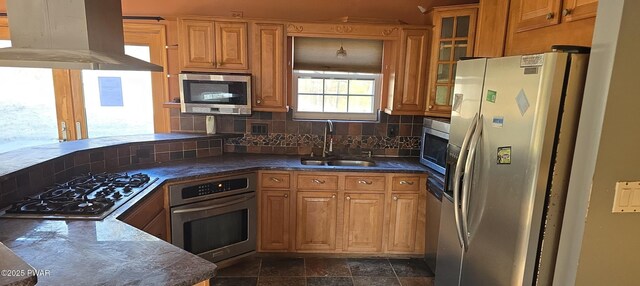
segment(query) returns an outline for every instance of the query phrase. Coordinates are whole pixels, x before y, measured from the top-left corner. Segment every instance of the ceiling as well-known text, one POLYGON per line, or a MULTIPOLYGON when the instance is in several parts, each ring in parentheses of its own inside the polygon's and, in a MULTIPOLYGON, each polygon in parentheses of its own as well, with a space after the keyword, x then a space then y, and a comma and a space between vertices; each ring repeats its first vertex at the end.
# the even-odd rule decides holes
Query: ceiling
MULTIPOLYGON (((246 18, 263 18, 308 21, 316 21, 335 20, 346 16, 354 18, 372 18, 392 21, 399 20, 412 24, 424 24, 426 19, 418 10, 418 4, 428 9, 429 7, 459 4, 475 3, 480 0, 320 0, 257 0, 191 0, 187 1, 167 0, 122 0, 123 10, 123 15, 136 15, 173 17, 181 15, 196 15, 231 16, 232 11, 241 11, 246 18)), ((0 0, 0 11, 6 11, 5 0, 0 0)))

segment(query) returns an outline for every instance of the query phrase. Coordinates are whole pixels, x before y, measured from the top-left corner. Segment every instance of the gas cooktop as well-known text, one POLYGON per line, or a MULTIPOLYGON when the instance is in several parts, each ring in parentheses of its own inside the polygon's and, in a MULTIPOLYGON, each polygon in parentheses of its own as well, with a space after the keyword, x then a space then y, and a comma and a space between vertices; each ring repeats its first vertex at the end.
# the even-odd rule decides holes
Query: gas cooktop
POLYGON ((157 179, 141 173, 132 174, 124 173, 109 173, 93 174, 88 174, 76 177, 65 183, 53 186, 43 193, 25 199, 10 206, 2 217, 29 218, 53 218, 76 219, 92 219, 97 220, 102 219, 108 215, 135 195, 143 190, 157 179))

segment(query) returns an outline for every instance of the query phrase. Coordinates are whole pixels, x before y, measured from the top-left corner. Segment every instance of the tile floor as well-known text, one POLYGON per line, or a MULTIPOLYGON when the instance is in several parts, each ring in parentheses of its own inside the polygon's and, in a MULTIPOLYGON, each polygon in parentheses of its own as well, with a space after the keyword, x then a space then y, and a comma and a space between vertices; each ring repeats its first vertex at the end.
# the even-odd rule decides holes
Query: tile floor
POLYGON ((422 259, 395 259, 373 258, 323 258, 251 257, 239 263, 220 270, 217 277, 211 281, 214 286, 225 286, 229 285, 236 286, 254 285, 269 286, 352 286, 390 286, 394 285, 411 286, 432 286, 434 275, 422 259))

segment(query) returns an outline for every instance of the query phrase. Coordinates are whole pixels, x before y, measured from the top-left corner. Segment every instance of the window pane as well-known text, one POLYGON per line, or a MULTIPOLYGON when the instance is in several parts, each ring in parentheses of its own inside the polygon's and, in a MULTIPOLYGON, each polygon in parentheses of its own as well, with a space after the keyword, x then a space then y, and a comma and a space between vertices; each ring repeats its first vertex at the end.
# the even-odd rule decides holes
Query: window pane
POLYGON ((465 57, 467 52, 467 41, 455 41, 454 58, 455 61, 459 60, 461 57, 465 57))
POLYGON ((298 92, 301 93, 311 93, 322 94, 323 92, 323 81, 322 79, 300 78, 298 80, 298 92))
POLYGON ((324 99, 324 112, 347 112, 347 96, 325 96, 324 99))
POLYGON ((348 92, 348 88, 349 84, 348 80, 326 79, 325 82, 325 88, 324 93, 327 94, 347 94, 348 92))
POLYGON ((301 94, 299 95, 298 96, 298 111, 313 112, 322 112, 323 110, 323 96, 321 95, 305 95, 301 94))
POLYGON ((450 61, 451 57, 451 50, 452 42, 450 41, 442 41, 444 42, 440 42, 440 46, 439 59, 441 61, 450 61))
POLYGON ((453 37, 453 33, 454 19, 453 17, 442 18, 441 38, 451 38, 453 37))
POLYGON ((456 36, 457 37, 466 37, 468 36, 469 28, 469 23, 470 17, 468 16, 459 16, 461 17, 457 17, 456 36))
MULTIPOLYGON (((104 71, 84 70, 82 73, 87 121, 88 137, 93 138, 98 137, 154 133, 153 100, 151 77, 151 72, 145 71, 104 71)), ((126 45, 125 54, 147 61, 150 59, 150 51, 148 46, 132 46, 126 45)))
POLYGON ((374 95, 375 84, 375 80, 350 80, 349 85, 349 94, 354 95, 374 95))
POLYGON ((351 96, 349 97, 348 108, 348 112, 357 113, 369 113, 373 112, 373 97, 367 96, 351 96))
POLYGON ((441 83, 445 83, 449 82, 449 72, 450 64, 446 63, 448 64, 438 64, 437 77, 437 82, 441 83))
POLYGON ((435 104, 438 105, 447 105, 448 103, 448 99, 447 101, 449 91, 448 88, 448 86, 437 86, 436 89, 436 97, 435 104))
MULTIPOLYGON (((58 132, 55 99, 52 70, 41 68, 28 68, 0 67, 0 153, 26 147, 58 142, 58 132)), ((11 47, 9 40, 0 40, 0 47, 11 47)))

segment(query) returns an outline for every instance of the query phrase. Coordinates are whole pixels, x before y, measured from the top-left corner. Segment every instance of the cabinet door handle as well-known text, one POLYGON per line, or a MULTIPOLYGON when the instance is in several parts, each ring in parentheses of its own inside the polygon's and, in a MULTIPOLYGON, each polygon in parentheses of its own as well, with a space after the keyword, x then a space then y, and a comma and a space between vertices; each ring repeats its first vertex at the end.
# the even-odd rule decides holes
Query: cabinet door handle
POLYGON ((360 184, 371 185, 372 183, 372 181, 360 180, 357 182, 360 184))
POLYGON ((403 180, 399 182, 401 186, 402 185, 412 185, 415 183, 412 181, 407 181, 403 180))
POLYGON ((351 197, 350 196, 346 196, 346 200, 351 200, 351 197))
POLYGON ((564 16, 569 16, 567 15, 571 14, 571 10, 569 9, 563 9, 562 14, 564 16))
POLYGON ((332 197, 333 198, 335 199, 337 195, 335 194, 333 194, 332 197))
POLYGON ((288 198, 288 194, 284 194, 284 198, 288 198))
POLYGON ((278 182, 276 183, 282 182, 282 180, 276 177, 270 177, 270 181, 271 180, 274 182, 278 182))
POLYGON ((434 109, 433 108, 433 105, 429 105, 428 108, 430 110, 434 109))
POLYGON ((554 17, 554 13, 549 13, 546 15, 546 19, 549 20, 553 19, 554 17))
POLYGON ((311 181, 317 184, 323 184, 326 182, 323 180, 318 179, 314 179, 311 181))
POLYGON ((393 200, 396 201, 398 200, 398 196, 393 196, 393 200))
POLYGON ((259 104, 261 104, 262 101, 259 99, 257 99, 256 103, 259 104))

